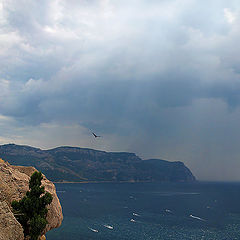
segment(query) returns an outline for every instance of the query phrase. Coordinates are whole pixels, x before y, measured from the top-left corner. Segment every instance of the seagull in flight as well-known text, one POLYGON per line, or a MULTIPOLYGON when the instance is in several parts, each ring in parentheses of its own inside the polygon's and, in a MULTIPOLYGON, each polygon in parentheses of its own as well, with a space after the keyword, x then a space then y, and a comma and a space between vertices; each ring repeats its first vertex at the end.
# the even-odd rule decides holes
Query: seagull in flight
POLYGON ((97 135, 96 135, 93 131, 92 133, 95 138, 102 137, 97 135))

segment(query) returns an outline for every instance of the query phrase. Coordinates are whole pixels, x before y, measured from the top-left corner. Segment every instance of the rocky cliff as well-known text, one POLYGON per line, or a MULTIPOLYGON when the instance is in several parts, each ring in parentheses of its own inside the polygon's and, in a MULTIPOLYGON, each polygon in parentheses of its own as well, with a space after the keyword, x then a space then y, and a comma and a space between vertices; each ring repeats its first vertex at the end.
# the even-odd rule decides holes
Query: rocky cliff
POLYGON ((108 152, 91 149, 75 147, 62 147, 46 150, 42 150, 34 147, 11 144, 0 145, 0 157, 14 165, 33 166, 44 173, 51 181, 74 181, 78 182, 85 181, 169 181, 178 182, 195 181, 195 178, 189 169, 181 162, 173 162, 157 159, 143 160, 133 153, 125 152, 108 152))
MULTIPOLYGON (((11 202, 14 200, 18 200, 22 198, 25 194, 28 189, 28 185, 30 177, 36 169, 33 167, 13 166, 7 163, 0 159, 0 240, 24 240, 23 231, 21 225, 17 221, 11 211, 11 202)), ((45 190, 52 194, 53 199, 52 203, 48 207, 49 210, 47 216, 48 225, 46 227, 43 234, 52 229, 60 226, 63 219, 62 211, 60 203, 58 198, 56 194, 56 190, 54 184, 48 180, 45 176, 43 176, 42 185, 45 186, 45 190)))

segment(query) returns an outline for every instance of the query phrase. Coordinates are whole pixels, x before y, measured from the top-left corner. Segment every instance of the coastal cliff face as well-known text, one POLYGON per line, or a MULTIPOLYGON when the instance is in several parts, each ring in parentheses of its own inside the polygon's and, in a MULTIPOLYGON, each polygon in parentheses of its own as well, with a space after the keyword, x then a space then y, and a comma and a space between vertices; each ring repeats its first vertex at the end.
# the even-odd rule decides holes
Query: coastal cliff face
MULTIPOLYGON (((11 202, 14 200, 20 200, 26 193, 29 188, 28 187, 30 177, 36 169, 33 167, 13 166, 1 160, 0 161, 0 240, 24 240, 23 230, 21 226, 15 218, 11 210, 11 202)), ((42 185, 44 186, 46 191, 52 194, 53 198, 52 203, 48 207, 48 211, 47 218, 48 224, 42 234, 44 234, 51 229, 56 228, 60 226, 63 219, 62 210, 59 200, 57 196, 55 187, 53 183, 51 182, 43 175, 42 185)))
POLYGON ((190 170, 181 162, 173 162, 157 159, 143 160, 133 153, 125 152, 108 152, 91 149, 75 147, 62 147, 46 150, 42 150, 34 147, 11 144, 0 145, 0 156, 13 165, 33 166, 44 173, 51 181, 60 182, 66 182, 99 181, 97 182, 106 181, 112 182, 129 181, 136 182, 141 181, 186 182, 190 182, 196 180, 190 170))

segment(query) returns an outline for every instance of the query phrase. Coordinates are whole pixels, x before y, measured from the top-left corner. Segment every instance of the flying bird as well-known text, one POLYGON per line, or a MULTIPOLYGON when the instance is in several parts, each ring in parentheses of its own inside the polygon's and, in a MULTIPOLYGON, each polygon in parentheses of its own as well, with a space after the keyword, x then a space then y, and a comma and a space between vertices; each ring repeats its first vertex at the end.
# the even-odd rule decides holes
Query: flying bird
POLYGON ((102 137, 97 135, 96 135, 93 131, 92 133, 95 138, 102 137))

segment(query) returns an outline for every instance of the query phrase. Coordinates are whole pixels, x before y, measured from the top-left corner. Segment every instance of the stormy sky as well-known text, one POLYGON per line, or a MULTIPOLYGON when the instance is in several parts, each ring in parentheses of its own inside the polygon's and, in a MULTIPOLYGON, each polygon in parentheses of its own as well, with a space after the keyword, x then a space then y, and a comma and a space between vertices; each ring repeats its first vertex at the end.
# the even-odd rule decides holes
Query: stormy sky
POLYGON ((191 0, 69 0, 35 1, 31 0, 0 0, 0 144, 10 143, 25 144, 46 149, 62 145, 78 146, 110 151, 127 151, 134 152, 143 159, 158 158, 183 161, 198 179, 203 180, 240 181, 240 175, 240 4, 239 0, 211 0, 205 1, 191 0), (91 131, 104 137, 94 140, 91 131))

